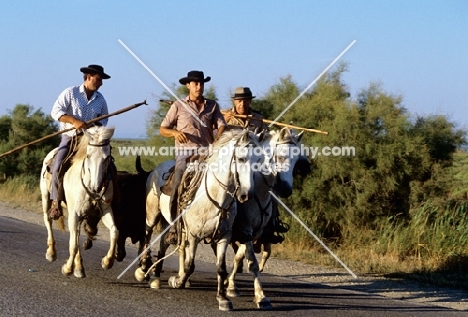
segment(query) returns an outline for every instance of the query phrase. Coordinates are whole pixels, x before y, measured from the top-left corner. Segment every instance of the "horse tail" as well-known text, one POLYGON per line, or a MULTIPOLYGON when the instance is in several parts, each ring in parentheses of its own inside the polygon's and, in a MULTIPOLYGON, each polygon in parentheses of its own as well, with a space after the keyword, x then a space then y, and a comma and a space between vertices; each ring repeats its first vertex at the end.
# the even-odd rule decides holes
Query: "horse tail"
POLYGON ((137 155, 136 158, 135 166, 136 170, 138 173, 139 174, 149 174, 149 172, 145 171, 142 166, 141 162, 141 158, 140 155, 137 155))

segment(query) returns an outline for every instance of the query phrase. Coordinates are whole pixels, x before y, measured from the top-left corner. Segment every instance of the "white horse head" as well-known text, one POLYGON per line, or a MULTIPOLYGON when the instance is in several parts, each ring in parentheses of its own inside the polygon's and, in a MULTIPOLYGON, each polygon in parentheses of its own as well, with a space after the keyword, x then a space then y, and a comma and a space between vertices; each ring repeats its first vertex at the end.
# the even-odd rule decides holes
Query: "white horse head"
POLYGON ((274 188, 280 197, 288 197, 292 194, 293 182, 293 170, 298 160, 300 159, 302 150, 300 141, 303 135, 303 131, 298 134, 294 133, 291 129, 283 128, 279 131, 270 131, 271 139, 267 140, 270 153, 271 153, 270 162, 272 168, 277 174, 275 187, 274 188))
POLYGON ((212 155, 207 163, 209 169, 213 171, 213 175, 218 181, 218 185, 225 188, 228 192, 240 202, 247 201, 253 194, 253 174, 251 170, 251 165, 253 157, 253 153, 252 146, 260 146, 259 139, 259 135, 250 135, 248 130, 231 130, 223 133, 217 141, 213 144, 212 155))
POLYGON ((115 128, 108 128, 100 126, 95 126, 84 130, 84 134, 78 146, 78 150, 72 161, 74 162, 83 161, 82 170, 82 182, 86 189, 89 193, 98 194, 104 189, 103 186, 108 178, 108 168, 111 161, 111 151, 110 140, 114 133, 115 128))

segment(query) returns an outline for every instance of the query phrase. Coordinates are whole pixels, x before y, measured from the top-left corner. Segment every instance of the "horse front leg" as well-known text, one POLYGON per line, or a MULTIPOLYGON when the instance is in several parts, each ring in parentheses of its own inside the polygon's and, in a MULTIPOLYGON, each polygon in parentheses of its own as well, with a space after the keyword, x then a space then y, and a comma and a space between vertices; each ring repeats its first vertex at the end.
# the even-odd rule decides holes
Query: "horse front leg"
POLYGON ((184 232, 182 232, 181 241, 179 246, 178 244, 179 262, 179 268, 178 275, 180 276, 184 276, 187 271, 190 270, 190 261, 188 257, 187 259, 187 250, 186 237, 184 232))
POLYGON ((187 284, 189 278, 195 269, 195 256, 199 240, 190 234, 186 234, 182 234, 181 244, 178 246, 179 250, 179 268, 178 275, 169 277, 168 283, 171 287, 176 288, 184 288, 187 284), (188 241, 188 249, 186 246, 186 241, 188 241))
POLYGON ((111 206, 110 208, 110 204, 104 211, 103 215, 101 219, 104 225, 109 229, 110 235, 110 244, 109 249, 106 255, 102 259, 101 264, 103 269, 110 269, 113 265, 116 258, 116 249, 118 236, 119 232, 115 224, 113 216, 111 206))
MULTIPOLYGON (((165 243, 163 238, 161 237, 159 245, 159 249, 157 255, 157 262, 153 270, 154 270, 154 274, 151 278, 150 276, 149 284, 151 288, 160 289, 161 285, 161 280, 160 278, 163 271, 163 266, 165 254, 167 250, 170 245, 169 245, 165 243)), ((149 260, 151 263, 151 258, 149 255, 149 260)), ((150 266, 146 267, 149 268, 150 266)))
MULTIPOLYGON (((161 214, 159 208, 159 197, 156 191, 151 190, 147 192, 146 203, 146 220, 145 239, 143 247, 138 254, 140 255, 139 266, 134 272, 134 276, 137 281, 142 282, 149 279, 146 273, 151 266, 152 268, 151 249, 150 247, 151 243, 151 239, 154 228, 158 222, 162 221, 161 218, 161 214), (144 249, 146 251, 143 253, 144 249)), ((160 240, 163 240, 162 236, 160 240)))
MULTIPOLYGON (((65 264, 62 267, 62 274, 67 276, 71 274, 74 270, 74 263, 78 261, 75 260, 77 253, 80 258, 79 249, 79 244, 78 246, 79 238, 79 228, 80 224, 76 212, 70 210, 74 209, 70 208, 68 220, 69 234, 70 232, 69 243, 69 257, 65 264)), ((76 276, 79 277, 81 276, 76 276)))
POLYGON ((126 241, 126 237, 121 234, 121 232, 120 232, 117 240, 116 257, 117 262, 121 262, 125 259, 126 255, 126 250, 125 245, 126 241))
POLYGON ((81 254, 79 247, 78 249, 74 259, 74 267, 73 272, 74 276, 78 278, 82 278, 86 277, 86 274, 83 266, 81 254))
MULTIPOLYGON (((152 242, 151 240, 153 231, 157 223, 158 218, 157 214, 152 206, 147 201, 146 212, 146 229, 144 241, 143 245, 140 244, 140 248, 138 254, 140 255, 139 266, 134 272, 134 276, 137 281, 142 282, 149 279, 146 274, 149 268, 152 267, 151 250, 150 246, 152 242)), ((160 237, 160 241, 164 241, 162 237, 160 237)))
POLYGON ((271 248, 272 244, 270 243, 263 243, 263 247, 262 256, 261 263, 260 261, 259 268, 260 272, 263 272, 265 265, 271 254, 271 248))
POLYGON ((239 271, 239 267, 242 267, 243 261, 245 256, 245 252, 246 248, 245 244, 240 244, 242 245, 238 246, 233 260, 233 266, 231 274, 230 274, 228 279, 227 294, 230 297, 238 297, 241 295, 240 294, 235 284, 235 277, 236 275, 239 271))
POLYGON ((273 309, 272 308, 269 298, 266 297, 263 292, 263 288, 261 284, 260 279, 259 267, 257 259, 255 255, 252 241, 250 241, 245 244, 245 256, 247 260, 248 265, 248 269, 254 279, 254 301, 257 305, 257 307, 263 310, 273 309))
POLYGON ((46 198, 43 198, 43 217, 48 236, 47 239, 47 249, 46 254, 45 256, 48 261, 51 262, 55 261, 57 257, 57 253, 55 245, 55 240, 52 225, 53 220, 49 218, 48 213, 48 209, 49 209, 51 205, 50 201, 47 196, 46 198))
POLYGON ((229 311, 233 310, 233 305, 231 300, 227 297, 226 290, 226 285, 228 274, 226 267, 226 254, 228 243, 228 239, 224 238, 218 242, 216 254, 217 258, 217 276, 218 284, 217 297, 219 308, 219 310, 225 311, 229 311))

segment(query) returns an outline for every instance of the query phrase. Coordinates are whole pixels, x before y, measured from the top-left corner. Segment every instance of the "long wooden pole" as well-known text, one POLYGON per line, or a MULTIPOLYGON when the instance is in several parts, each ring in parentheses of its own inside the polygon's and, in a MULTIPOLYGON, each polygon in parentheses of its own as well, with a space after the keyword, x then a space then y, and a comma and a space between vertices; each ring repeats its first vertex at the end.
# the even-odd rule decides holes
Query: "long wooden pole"
POLYGON ((275 125, 292 128, 295 129, 307 131, 316 133, 328 135, 328 132, 320 130, 306 128, 288 124, 278 122, 266 119, 262 119, 247 115, 239 115, 235 114, 234 117, 240 118, 251 119, 265 122, 266 123, 272 123, 275 125))
MULTIPOLYGON (((59 135, 69 131, 74 130, 74 128, 68 128, 70 129, 66 129, 58 131, 54 133, 20 146, 2 154, 0 154, 0 158, 4 157, 20 150, 31 145, 41 142, 45 140, 59 135)), ((86 126, 99 121, 106 118, 124 113, 125 112, 129 111, 142 105, 147 105, 146 100, 144 101, 119 110, 115 112, 95 118, 86 122, 86 126)))

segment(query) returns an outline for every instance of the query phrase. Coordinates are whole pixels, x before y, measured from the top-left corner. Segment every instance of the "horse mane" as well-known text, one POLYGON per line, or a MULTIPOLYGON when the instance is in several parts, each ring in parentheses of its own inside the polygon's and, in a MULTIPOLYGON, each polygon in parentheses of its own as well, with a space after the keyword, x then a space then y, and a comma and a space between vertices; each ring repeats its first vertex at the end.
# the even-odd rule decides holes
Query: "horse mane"
POLYGON ((230 130, 228 130, 223 132, 219 137, 212 145, 211 152, 208 158, 207 157, 207 162, 214 162, 217 158, 219 154, 220 149, 224 147, 232 140, 238 140, 244 136, 246 134, 248 134, 248 130, 234 129, 230 130))
POLYGON ((111 138, 114 132, 115 128, 107 128, 103 126, 94 126, 87 129, 85 133, 80 137, 79 142, 76 147, 76 152, 72 159, 72 163, 74 162, 83 160, 87 154, 87 146, 89 143, 90 139, 94 140, 94 144, 101 144, 105 142, 111 138))
POLYGON ((274 140, 279 144, 292 144, 299 145, 299 136, 292 131, 294 130, 285 127, 278 131, 270 131, 271 136, 273 140, 274 140))
POLYGON ((236 140, 241 138, 246 132, 247 134, 246 130, 236 129, 231 129, 233 130, 224 131, 220 136, 213 144, 213 149, 218 149, 228 144, 231 140, 236 139, 236 140))

